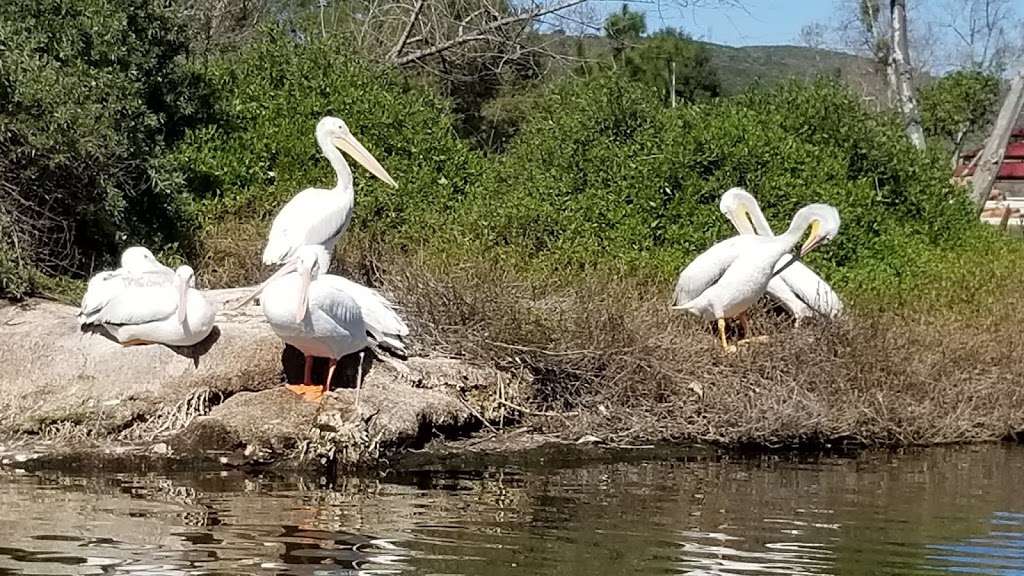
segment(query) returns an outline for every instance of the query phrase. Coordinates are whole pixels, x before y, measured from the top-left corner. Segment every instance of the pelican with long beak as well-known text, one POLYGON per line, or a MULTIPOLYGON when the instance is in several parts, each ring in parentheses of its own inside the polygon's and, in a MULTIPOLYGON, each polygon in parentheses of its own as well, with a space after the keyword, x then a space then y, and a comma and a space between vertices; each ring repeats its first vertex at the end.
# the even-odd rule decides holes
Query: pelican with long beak
POLYGON ((349 354, 359 353, 359 366, 356 379, 356 401, 358 405, 362 376, 362 362, 365 349, 374 343, 392 341, 400 344, 399 338, 409 331, 389 302, 374 291, 339 276, 325 274, 330 262, 327 250, 321 245, 307 245, 299 248, 289 261, 236 307, 242 307, 259 295, 264 315, 274 332, 287 344, 294 346, 305 355, 304 382, 298 385, 287 385, 288 389, 311 401, 317 401, 328 391, 338 360, 349 354), (314 357, 326 357, 329 361, 328 375, 322 386, 312 384, 312 365, 314 357))
MULTIPOLYGON (((802 319, 817 315, 833 319, 839 316, 843 310, 842 302, 832 287, 802 262, 787 254, 776 263, 775 276, 768 282, 767 293, 780 302, 793 315, 798 326, 802 319)), ((743 188, 732 188, 724 193, 720 201, 720 209, 741 235, 756 235, 770 237, 775 236, 755 198, 743 188)))
POLYGON ((341 152, 345 152, 374 175, 393 187, 397 187, 396 183, 376 159, 355 137, 341 119, 334 117, 324 117, 318 122, 315 133, 318 145, 336 172, 337 179, 335 187, 330 189, 310 188, 301 191, 282 208, 273 221, 262 259, 266 265, 283 264, 293 257, 301 246, 318 244, 323 246, 330 252, 339 238, 347 228, 351 219, 354 203, 353 173, 341 152))
POLYGON ((129 286, 111 298, 98 310, 91 314, 89 324, 100 324, 119 342, 124 345, 148 344, 155 343, 176 346, 193 346, 207 337, 213 328, 216 310, 195 287, 195 274, 190 266, 180 266, 174 272, 175 277, 172 285, 142 286, 129 286))
POLYGON ((746 335, 746 311, 766 292, 778 261, 793 249, 806 232, 808 236, 800 251, 801 257, 818 247, 832 240, 838 232, 840 224, 838 210, 826 204, 811 204, 797 211, 788 230, 782 235, 770 237, 751 235, 735 236, 716 244, 693 260, 680 274, 676 287, 673 308, 686 310, 710 321, 716 321, 722 346, 727 351, 734 350, 728 344, 725 334, 725 319, 738 317, 744 325, 746 335))

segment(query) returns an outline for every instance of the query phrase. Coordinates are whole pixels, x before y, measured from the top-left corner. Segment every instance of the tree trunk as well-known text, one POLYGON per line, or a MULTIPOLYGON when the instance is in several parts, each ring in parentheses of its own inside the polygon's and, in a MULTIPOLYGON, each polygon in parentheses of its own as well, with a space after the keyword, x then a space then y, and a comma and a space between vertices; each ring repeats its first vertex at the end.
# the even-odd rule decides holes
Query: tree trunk
POLYGON ((1004 101, 992 131, 981 154, 972 178, 973 189, 971 194, 979 215, 982 210, 988 198, 1003 161, 1007 144, 1013 129, 1024 105, 1024 68, 1020 68, 1011 82, 1010 89, 1004 101))
POLYGON ((906 132, 914 146, 921 150, 925 149, 926 144, 917 103, 912 84, 912 72, 910 64, 906 18, 906 0, 891 0, 892 38, 892 47, 890 59, 890 81, 897 83, 894 87, 899 103, 899 107, 904 119, 906 132))

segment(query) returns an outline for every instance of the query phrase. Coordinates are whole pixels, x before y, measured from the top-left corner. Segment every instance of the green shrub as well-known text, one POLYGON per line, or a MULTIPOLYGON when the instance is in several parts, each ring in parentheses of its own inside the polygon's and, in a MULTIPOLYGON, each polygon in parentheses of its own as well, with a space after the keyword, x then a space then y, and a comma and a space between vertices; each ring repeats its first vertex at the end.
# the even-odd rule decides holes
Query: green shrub
MULTIPOLYGON (((585 268, 597 265, 653 270, 667 281, 683 264, 714 242, 735 233, 716 208, 721 192, 732 186, 746 186, 758 199, 777 233, 783 232, 798 207, 818 200, 836 205, 844 220, 838 240, 809 259, 829 278, 854 278, 838 270, 858 266, 884 266, 888 255, 881 247, 904 241, 939 250, 960 245, 978 228, 964 193, 950 183, 944 159, 918 152, 908 143, 896 118, 866 111, 854 95, 834 81, 788 84, 706 104, 664 109, 649 89, 607 75, 589 81, 571 81, 552 89, 475 189, 461 219, 470 236, 501 252, 546 269, 585 268)), ((994 242, 986 235, 979 242, 994 242)))
POLYGON ((208 227, 229 217, 268 222, 288 199, 309 186, 333 187, 335 176, 316 145, 314 127, 321 116, 334 115, 344 119, 354 134, 381 162, 399 184, 397 191, 377 180, 350 160, 356 179, 356 205, 352 228, 399 241, 410 241, 434 235, 476 176, 479 158, 458 138, 444 101, 426 91, 350 57, 343 43, 331 39, 300 43, 282 32, 268 31, 244 51, 212 63, 208 75, 216 93, 220 123, 192 131, 167 162, 168 172, 185 174, 179 185, 191 195, 201 222, 208 227))
POLYGON ((34 270, 54 275, 85 273, 112 257, 124 244, 142 242, 158 250, 181 240, 173 195, 153 175, 152 168, 162 151, 199 118, 203 105, 201 84, 184 66, 184 30, 162 2, 151 0, 10 0, 0 3, 0 181, 5 185, 0 200, 0 217, 6 214, 7 224, 2 242, 2 294, 21 293, 34 270))

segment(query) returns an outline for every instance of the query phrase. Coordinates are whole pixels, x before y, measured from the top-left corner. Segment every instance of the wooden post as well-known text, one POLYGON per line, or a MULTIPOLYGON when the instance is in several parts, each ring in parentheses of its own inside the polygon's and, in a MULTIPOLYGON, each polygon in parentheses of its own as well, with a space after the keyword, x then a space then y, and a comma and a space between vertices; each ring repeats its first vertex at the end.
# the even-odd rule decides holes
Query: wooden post
POLYGON ((972 177, 972 199, 976 206, 978 215, 982 211, 988 198, 1003 161, 1007 144, 1013 129, 1024 105, 1024 68, 1020 68, 1011 82, 1010 89, 1003 103, 991 134, 987 140, 985 147, 978 157, 978 162, 972 177))
POLYGON ((669 86, 670 100, 670 106, 675 109, 676 105, 676 64, 674 60, 670 62, 669 86))

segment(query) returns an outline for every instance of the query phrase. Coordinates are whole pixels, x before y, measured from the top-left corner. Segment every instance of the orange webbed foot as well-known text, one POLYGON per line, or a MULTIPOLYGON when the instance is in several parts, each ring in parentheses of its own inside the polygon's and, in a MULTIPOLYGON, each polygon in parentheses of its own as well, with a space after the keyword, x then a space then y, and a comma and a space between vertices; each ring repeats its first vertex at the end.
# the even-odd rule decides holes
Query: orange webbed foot
POLYGON ((319 385, 310 385, 300 384, 294 385, 291 384, 284 386, 290 391, 297 394, 307 401, 312 402, 319 402, 323 395, 323 387, 319 385))

